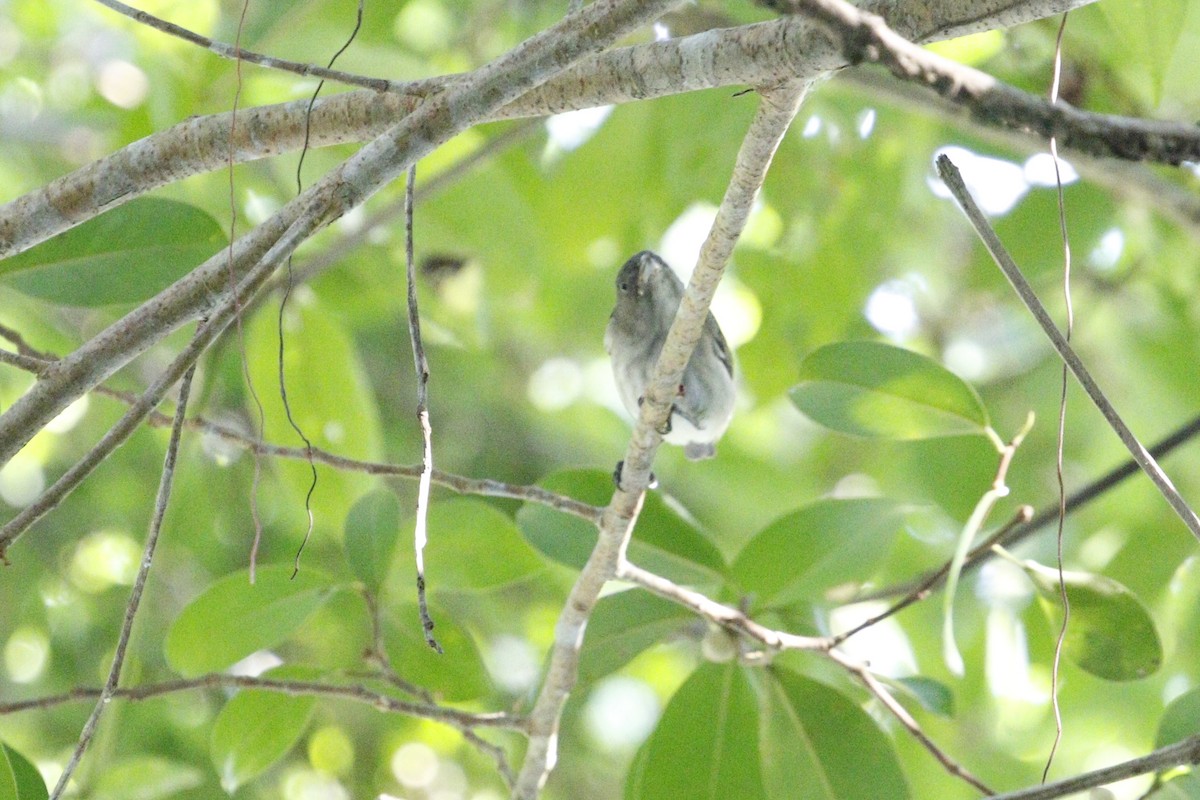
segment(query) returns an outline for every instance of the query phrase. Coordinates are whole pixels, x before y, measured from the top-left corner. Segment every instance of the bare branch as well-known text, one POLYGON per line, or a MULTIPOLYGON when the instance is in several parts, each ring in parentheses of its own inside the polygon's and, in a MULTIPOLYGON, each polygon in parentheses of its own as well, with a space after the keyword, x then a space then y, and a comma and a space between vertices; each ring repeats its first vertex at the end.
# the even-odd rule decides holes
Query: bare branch
MULTIPOLYGON (((614 50, 586 59, 533 91, 478 116, 473 123, 557 113, 565 111, 726 86, 768 86, 794 79, 812 79, 847 66, 846 58, 821 26, 801 16, 614 50)), ((231 144, 239 163, 299 149, 304 141, 306 100, 241 112, 242 133, 232 139, 230 114, 193 118, 139 141, 0 207, 0 259, 18 252, 159 186, 225 166, 231 144)), ((365 141, 379 135, 401 119, 461 88, 468 76, 454 75, 397 87, 397 93, 350 92, 315 103, 311 119, 311 146, 365 141)), ((937 3, 919 13, 890 21, 896 33, 916 42, 928 42, 985 29, 1018 24, 1084 5, 1093 0, 1026 0, 1014 3, 964 0, 953 4, 937 3)), ((1062 143, 1095 138, 1095 130, 1118 130, 1146 151, 1158 136, 1179 137, 1200 153, 1200 134, 1193 126, 1155 123, 1139 134, 1139 120, 1083 114, 1025 95, 1035 117, 1051 119, 1062 143), (1076 125, 1093 132, 1072 137, 1066 129, 1076 125)), ((964 77, 962 95, 969 98, 966 87, 981 93, 996 81, 964 77)), ((884 0, 865 3, 866 10, 883 10, 893 6, 884 0)))
POLYGON ((939 175, 958 201, 988 250, 1066 364, 1139 465, 1159 490, 1172 508, 1192 533, 1200 540, 1200 520, 1179 493, 1153 457, 1127 427, 1054 323, 986 220, 973 201, 957 169, 946 155, 942 155, 937 160, 939 175))
POLYGON ((108 8, 137 22, 205 49, 221 57, 255 64, 264 67, 370 89, 377 92, 388 91, 411 91, 412 85, 379 78, 368 77, 299 62, 295 62, 245 50, 239 47, 210 39, 180 26, 129 6, 116 0, 94 0, 108 8))
POLYGON ((639 586, 656 595, 675 603, 712 622, 735 633, 750 638, 772 651, 797 650, 827 650, 834 645, 834 640, 826 637, 802 636, 768 628, 756 622, 740 610, 714 601, 701 593, 678 585, 668 579, 646 570, 627 561, 622 561, 618 566, 615 577, 639 586))
MULTIPOLYGON (((975 568, 992 553, 992 545, 999 544, 1010 547, 1028 538, 1057 517, 1059 510, 1057 504, 1040 509, 1029 519, 1002 531, 1003 535, 991 537, 972 550, 964 564, 964 572, 975 568)), ((1066 504, 1067 513, 1071 513, 1097 498, 1129 477, 1140 472, 1136 461, 1130 459, 1067 497, 1066 504)), ((951 567, 947 561, 939 569, 916 581, 884 588, 855 598, 860 601, 893 597, 904 594, 919 595, 914 599, 920 599, 939 586, 951 567)), ((1157 459, 1163 458, 1174 450, 1200 435, 1200 417, 1195 417, 1149 448, 1150 453, 1157 459)), ((888 616, 913 602, 907 599, 880 616, 888 616)), ((855 633, 857 629, 841 636, 842 640, 855 633)))
MULTIPOLYGON (((307 235, 362 202, 432 149, 588 54, 603 48, 619 35, 651 19, 681 0, 650 0, 633 4, 614 0, 598 0, 473 73, 408 116, 237 242, 233 259, 239 271, 247 272, 313 202, 320 202, 319 224, 305 231, 307 235)), ((184 278, 106 329, 39 377, 39 381, 0 416, 0 463, 6 463, 30 438, 69 403, 175 328, 198 316, 228 294, 224 253, 214 256, 184 278)), ((282 256, 288 256, 299 242, 292 242, 282 256)))
POLYGON ((132 588, 107 679, 97 702, 85 723, 75 749, 64 768, 50 797, 55 800, 61 797, 82 757, 90 743, 102 714, 108 705, 118 686, 134 620, 138 610, 155 552, 171 493, 180 439, 195 368, 194 363, 184 374, 181 380, 178 403, 160 477, 160 481, 142 559, 132 588))
POLYGON ((836 650, 829 650, 827 656, 855 676, 909 732, 950 774, 963 780, 986 795, 995 794, 981 780, 963 767, 932 741, 916 721, 864 664, 858 663, 836 650))
MULTIPOLYGON (((519 730, 525 726, 523 718, 502 712, 474 713, 427 703, 416 703, 399 700, 364 684, 342 684, 245 676, 213 673, 190 679, 171 681, 115 690, 111 695, 113 699, 140 701, 180 692, 215 688, 271 691, 289 695, 323 697, 364 703, 383 711, 474 728, 486 727, 519 730)), ((97 688, 86 688, 52 696, 0 704, 0 716, 99 698, 104 690, 97 688)))
POLYGON ((1075 794, 1090 789, 1151 772, 1166 770, 1172 767, 1200 763, 1200 736, 1194 736, 1179 742, 1156 750, 1142 757, 1052 783, 994 796, 991 800, 1049 800, 1075 794))
MULTIPOLYGON (((97 467, 112 452, 126 440, 163 398, 170 387, 180 380, 206 349, 233 319, 238 308, 259 289, 285 255, 317 226, 319 219, 313 212, 302 215, 264 255, 262 259, 207 320, 201 324, 191 341, 98 443, 39 497, 0 529, 0 560, 6 560, 7 548, 32 524, 55 507, 97 467)), ((39 374, 39 383, 58 375, 57 368, 65 363, 66 359, 54 362, 39 374)), ((213 257, 222 263, 224 253, 213 257)))
POLYGON ((558 728, 562 710, 575 683, 585 627, 604 585, 618 572, 649 481, 651 464, 662 437, 657 433, 669 415, 678 382, 699 338, 717 285, 779 143, 794 116, 808 84, 794 83, 761 92, 760 106, 739 151, 727 190, 647 387, 646 396, 627 451, 621 480, 600 523, 597 543, 570 592, 557 623, 547 671, 529 721, 530 742, 513 794, 515 800, 533 800, 539 793, 556 760, 558 728))

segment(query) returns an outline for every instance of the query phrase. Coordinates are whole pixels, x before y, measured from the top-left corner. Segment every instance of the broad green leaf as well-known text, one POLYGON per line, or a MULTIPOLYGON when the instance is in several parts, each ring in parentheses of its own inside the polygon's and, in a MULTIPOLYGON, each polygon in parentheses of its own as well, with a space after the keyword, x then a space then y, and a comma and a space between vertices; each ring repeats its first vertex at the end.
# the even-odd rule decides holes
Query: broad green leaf
MULTIPOLYGON (((432 502, 428 511, 427 528, 428 541, 424 551, 426 585, 440 590, 483 591, 506 586, 539 574, 546 568, 545 562, 523 537, 511 518, 495 507, 479 499, 464 498, 432 502)), ((403 526, 404 553, 397 570, 404 582, 415 578, 415 557, 413 550, 414 520, 410 518, 403 526)))
POLYGON ((910 795, 892 743, 858 704, 828 686, 785 669, 777 668, 754 675, 761 699, 759 734, 765 796, 777 800, 797 797, 797 787, 803 787, 804 800, 906 800, 910 795))
POLYGON ((731 798, 750 800, 764 797, 757 733, 758 719, 754 693, 742 668, 732 663, 724 665, 705 665, 698 669, 673 696, 655 730, 643 745, 638 757, 645 759, 639 769, 631 771, 625 794, 626 800, 713 800, 731 798))
MULTIPOLYGON (((417 605, 409 602, 389 602, 384 617, 385 650, 393 668, 403 679, 427 689, 446 701, 459 701, 477 698, 491 689, 485 665, 472 637, 446 610, 434 603, 429 603, 429 612, 435 624, 433 634, 444 653, 438 654, 425 642, 417 605)), ((404 589, 415 592, 410 586, 404 589)))
POLYGON ((1200 689, 1192 689, 1173 700, 1163 712, 1155 742, 1155 748, 1160 748, 1183 740, 1191 736, 1200 734, 1200 689))
MULTIPOLYGON (((377 459, 382 451, 382 437, 374 392, 349 332, 318 302, 306 302, 298 295, 289 302, 283 321, 285 378, 290 415, 313 445, 350 458, 377 459)), ((300 447, 304 444, 290 423, 282 401, 279 383, 279 308, 275 303, 255 314, 246 326, 246 361, 264 411, 264 440, 300 447)), ((318 526, 328 525, 330 536, 342 530, 346 514, 362 493, 367 480, 358 474, 317 465, 318 481, 310 501, 318 526)), ((286 490, 274 499, 288 530, 297 536, 297 545, 308 523, 304 505, 312 480, 311 466, 303 460, 281 459, 271 465, 271 471, 286 490)), ((256 419, 258 411, 252 405, 249 412, 256 419)))
POLYGON ((798 408, 817 423, 837 431, 858 436, 900 439, 918 439, 983 433, 988 425, 988 414, 974 389, 936 361, 911 351, 884 344, 865 341, 833 343, 814 351, 800 364, 800 382, 788 393, 798 408))
MULTIPOLYGON (((1064 577, 1070 608, 1070 616, 1064 647, 1064 655, 1087 672, 1110 681, 1140 680, 1157 671, 1162 661, 1163 651, 1153 620, 1144 605, 1123 585, 1103 575, 1066 571, 1064 577)), ((1022 561, 1022 565, 1038 590, 1039 602, 1056 630, 1062 619, 1057 570, 1029 561, 1022 561)))
POLYGON ((900 689, 899 697, 911 697, 925 709, 938 715, 949 718, 954 716, 955 712, 954 696, 950 688, 945 684, 930 678, 919 676, 911 676, 897 679, 890 684, 900 689))
POLYGON ((49 793, 43 779, 35 766, 19 752, 0 742, 0 800, 47 800, 49 793))
POLYGON ((588 623, 579 668, 579 679, 582 684, 592 682, 622 667, 643 651, 679 631, 695 619, 694 615, 677 605, 637 588, 601 598, 588 623))
POLYGON ((142 755, 128 758, 106 767, 98 777, 90 800, 155 800, 177 796, 204 783, 204 776, 200 770, 188 764, 158 756, 142 755))
MULTIPOLYGON (((711 541, 664 501, 660 494, 652 491, 647 493, 629 548, 629 558, 636 564, 685 584, 710 584, 721 579, 727 568, 719 551, 711 541)), ((596 541, 596 528, 584 520, 558 512, 540 504, 526 503, 517 514, 517 524, 530 543, 549 558, 579 570, 586 561, 596 541)), ((594 505, 606 505, 612 497, 613 485, 611 474, 596 470, 569 470, 548 475, 539 483, 545 488, 594 505)))
POLYGON ((140 197, 84 223, 18 255, 0 261, 0 279, 27 295, 63 305, 90 306, 137 302, 149 298, 213 255, 225 244, 226 239, 219 223, 204 211, 178 201, 140 197))
POLYGON ((391 566, 392 558, 400 533, 400 508, 398 500, 393 492, 386 490, 376 490, 360 498, 349 511, 346 518, 343 542, 348 562, 355 575, 373 592, 378 591, 391 566))
POLYGON ((731 572, 743 590, 755 598, 757 607, 785 605, 796 601, 819 602, 825 592, 849 584, 857 585, 868 579, 889 551, 893 535, 900 529, 902 519, 901 508, 893 501, 885 499, 824 499, 779 518, 751 539, 734 560, 731 572))
POLYGON ((1114 67, 1125 82, 1137 91, 1151 107, 1157 107, 1163 98, 1164 82, 1184 26, 1188 3, 1184 0, 1126 0, 1120 3, 1099 4, 1099 10, 1109 24, 1111 35, 1119 42, 1121 58, 1114 61, 1114 67))
MULTIPOLYGON (((261 774, 288 753, 300 738, 307 726, 317 699, 313 696, 294 696, 267 690, 244 690, 238 692, 221 710, 213 725, 210 742, 210 759, 226 792, 232 794, 241 786, 261 774)), ((309 668, 284 666, 265 673, 264 677, 299 680, 310 680, 319 677, 319 671, 309 668)))
POLYGON ((307 567, 292 577, 292 564, 259 566, 254 585, 249 584, 248 570, 241 570, 218 580, 185 607, 169 628, 165 644, 167 660, 174 669, 187 677, 223 669, 258 650, 273 647, 285 639, 309 617, 316 608, 327 600, 336 588, 329 575, 307 567))

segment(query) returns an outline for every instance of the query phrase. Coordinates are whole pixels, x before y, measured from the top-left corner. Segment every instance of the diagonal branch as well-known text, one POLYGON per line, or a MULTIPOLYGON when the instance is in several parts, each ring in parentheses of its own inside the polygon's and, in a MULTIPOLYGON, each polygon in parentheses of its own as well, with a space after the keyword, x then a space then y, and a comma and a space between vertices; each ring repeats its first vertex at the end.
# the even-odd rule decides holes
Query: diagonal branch
POLYGON ((1147 773, 1166 770, 1173 767, 1200 763, 1200 736, 1194 736, 1180 742, 1163 747, 1145 756, 1052 783, 994 796, 991 800, 1050 800, 1076 794, 1083 791, 1147 773))
MULTIPOLYGON (((111 698, 132 701, 142 701, 180 692, 219 688, 270 691, 293 696, 310 696, 346 700, 370 705, 381 711, 432 720, 463 728, 485 727, 520 730, 524 727, 524 718, 503 712, 472 712, 428 702, 411 702, 397 699, 368 685, 236 675, 221 673, 210 673, 198 677, 115 689, 111 694, 111 698)), ((100 698, 103 690, 98 688, 77 688, 67 693, 20 701, 0 703, 0 716, 100 698)))
POLYGON ((385 79, 368 77, 322 67, 317 65, 291 61, 246 50, 238 46, 216 41, 158 17, 115 0, 94 0, 106 7, 139 23, 207 50, 221 57, 254 64, 264 67, 370 89, 378 92, 387 91, 412 91, 417 84, 397 82, 385 79))
MULTIPOLYGON (((480 115, 474 123, 534 116, 719 87, 776 85, 786 80, 815 78, 847 66, 847 58, 821 25, 799 16, 614 50, 588 58, 538 88, 480 115)), ((231 116, 226 114, 192 118, 137 142, 0 207, 0 257, 12 255, 148 191, 189 176, 225 167, 230 154, 231 116)), ((1095 141, 1097 131, 1115 131, 1150 156, 1162 135, 1190 145, 1200 161, 1200 133, 1192 126, 1086 114, 1004 86, 983 74, 945 60, 946 69, 957 68, 953 82, 938 89, 955 88, 955 100, 982 109, 1012 107, 1003 124, 1026 130, 1024 114, 1051 121, 1061 143, 1095 141), (989 86, 997 88, 1005 102, 993 104, 989 86)), ((396 87, 396 92, 353 91, 315 103, 310 120, 311 147, 368 140, 384 132, 401 119, 462 86, 471 76, 451 75, 396 87)), ((899 18, 892 3, 874 0, 864 8, 881 12, 890 8, 893 31, 915 42, 926 42, 1029 21, 1084 5, 1093 0, 1025 0, 1003 3, 992 0, 935 4, 923 13, 899 18)), ((240 133, 233 137, 234 160, 240 163, 299 149, 304 142, 306 100, 238 112, 240 133)), ((1105 153, 1113 148, 1100 142, 1105 153)))
POLYGON ((943 155, 936 160, 939 174, 958 202, 995 261, 1043 330, 1058 353, 1136 461, 1194 536, 1200 539, 1200 519, 1183 498, 1152 455, 1128 428, 1041 304, 1033 290, 972 199, 959 172, 947 156, 943 155))
MULTIPOLYGON (((0 416, 0 464, 6 463, 30 438, 69 403, 166 335, 228 294, 227 277, 231 259, 238 274, 244 274, 310 204, 320 202, 319 224, 324 225, 361 203, 434 148, 588 54, 603 48, 622 34, 654 18, 681 0, 647 0, 643 2, 600 0, 537 35, 473 73, 402 120, 236 243, 229 261, 222 252, 49 368, 30 389, 0 416)), ((283 255, 288 256, 300 242, 293 242, 283 255)))
POLYGON ((798 108, 808 84, 798 82, 762 91, 759 108, 739 151, 731 179, 649 383, 625 458, 622 479, 601 519, 597 543, 570 592, 557 623, 545 678, 529 719, 529 746, 512 796, 517 800, 534 800, 556 761, 558 728, 563 708, 577 678, 579 656, 586 626, 604 585, 617 575, 649 481, 651 464, 662 438, 657 432, 667 419, 682 373, 700 337, 713 295, 778 146, 798 108))
POLYGON ((153 560, 171 494, 177 457, 188 400, 195 371, 194 363, 183 375, 180 385, 178 402, 160 477, 160 481, 142 558, 126 608, 109 673, 96 704, 85 723, 74 751, 64 768, 51 795, 51 800, 58 800, 66 789, 73 773, 90 743, 103 713, 117 690, 121 675, 135 617, 138 611, 153 560))

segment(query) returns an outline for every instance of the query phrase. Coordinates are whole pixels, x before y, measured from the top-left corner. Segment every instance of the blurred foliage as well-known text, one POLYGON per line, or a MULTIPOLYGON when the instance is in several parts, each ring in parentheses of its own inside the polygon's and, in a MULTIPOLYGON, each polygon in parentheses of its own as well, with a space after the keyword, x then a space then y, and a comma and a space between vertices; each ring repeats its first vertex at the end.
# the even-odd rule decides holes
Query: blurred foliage
MULTIPOLYGON (((1061 250, 1055 204, 1036 145, 945 118, 908 92, 845 75, 817 87, 782 146, 714 309, 737 350, 742 404, 715 460, 693 464, 665 446, 630 557, 799 634, 846 629, 881 609, 880 602, 850 603, 857 594, 904 582, 947 559, 965 520, 993 479, 997 453, 979 426, 1008 439, 1033 411, 1038 421, 1016 455, 993 526, 1024 504, 1054 504, 1059 364, 952 204, 933 191, 931 156, 945 145, 987 157, 975 184, 999 205, 996 228, 1054 313, 1060 313, 1061 250), (879 349, 882 342, 916 353, 870 363, 917 365, 913 398, 962 422, 941 439, 855 438, 819 427, 788 399, 794 386, 873 385, 843 360, 805 361, 818 352, 876 359, 879 349)), ((126 662, 124 687, 238 666, 345 682, 384 655, 401 676, 464 710, 528 711, 567 590, 595 535, 589 526, 541 506, 434 491, 427 573, 442 658, 425 649, 416 615, 410 537, 416 484, 316 465, 315 528, 291 583, 292 560, 306 530, 307 463, 263 458, 261 483, 251 456, 212 435, 185 435, 174 498, 126 662), (264 528, 256 583, 248 585, 253 495, 264 528), (377 607, 384 653, 375 650, 371 610, 377 607)), ((632 252, 651 247, 685 269, 719 200, 757 98, 725 88, 615 108, 578 147, 540 127, 420 201, 415 215, 436 466, 459 474, 542 486, 603 503, 628 435, 601 346, 615 268, 632 252)), ((587 634, 582 680, 568 706, 547 798, 688 797, 697 786, 740 797, 975 797, 840 670, 812 654, 784 653, 769 669, 734 664, 738 646, 675 607, 633 589, 603 598, 587 634)), ((111 704, 76 779, 81 797, 284 798, 396 797, 487 800, 505 795, 493 761, 451 728, 344 701, 198 690, 111 704)), ((1135 476, 1066 519, 1064 554, 1084 603, 1059 681, 1065 734, 1052 775, 1070 775, 1193 734, 1200 655, 1196 545, 1147 481, 1135 476)), ((234 65, 85 2, 9 0, 0 6, 0 202, 15 198, 93 159, 186 118, 229 110, 238 86, 234 65)), ((1158 185, 1197 190, 1195 173, 1144 167, 1148 193, 1109 178, 1099 165, 1064 189, 1074 262, 1075 344, 1134 431, 1151 443, 1196 414, 1200 327, 1195 230, 1179 228, 1158 185)), ((955 616, 965 675, 942 663, 938 603, 922 603, 848 641, 847 650, 886 677, 930 737, 996 790, 1036 783, 1055 731, 1047 690, 1058 620, 1054 587, 1035 586, 1019 567, 998 560, 965 577, 955 616)), ((0 703, 102 684, 140 555, 167 433, 145 428, 13 548, 0 577, 0 703)), ((353 213, 301 249, 295 266, 333 252, 332 267, 295 289, 282 316, 285 374, 293 415, 314 444, 346 456, 416 464, 421 452, 404 303, 402 226, 384 225, 354 250, 339 244, 364 218, 353 213)), ((124 275, 105 260, 94 287, 61 258, 68 236, 49 244, 53 265, 0 264, 0 321, 43 350, 68 353, 219 241, 229 225, 229 176, 222 172, 179 181, 141 202, 143 234, 91 252, 108 260, 131 250, 124 275)), ((1067 98, 1091 110, 1186 120, 1198 119, 1200 6, 1178 0, 1108 0, 1071 14, 1065 45, 1067 98)), ((464 70, 489 60, 562 16, 565 2, 413 0, 365 4, 364 27, 338 67, 401 80, 464 70)), ((263 412, 268 441, 302 447, 278 399, 280 292, 273 292, 203 361, 192 411, 250 432, 263 412)), ((34 766, 52 782, 76 743, 86 702, 0 716, 0 796, 38 797, 34 766)), ((79 458, 123 410, 95 394, 71 408, 0 472, 0 500, 11 514, 79 458)), ((324 63, 353 27, 353 3, 295 0, 250 4, 242 44, 283 57, 324 63)), ((1056 20, 957 41, 945 51, 1033 92, 1049 87, 1056 20)), ((1063 464, 1068 487, 1082 486, 1126 457, 1098 414, 1072 385, 1063 464)), ((295 153, 236 168, 234 198, 242 231, 294 195, 295 153)), ((232 42, 241 2, 146 0, 143 9, 232 42)), ((688 6, 665 23, 675 35, 770 18, 743 0, 688 6)), ((308 97, 315 82, 243 65, 242 107, 308 97)), ((516 126, 503 122, 463 133, 420 165, 417 188, 516 126)), ((187 339, 182 331, 117 374, 111 385, 138 390, 187 339)), ((1200 498, 1194 444, 1164 463, 1185 498, 1200 498)), ((1050 528, 1015 549, 1041 580, 1056 551, 1050 528)), ((355 149, 344 145, 306 155, 309 182, 355 149)), ((32 383, 29 374, 0 370, 0 406, 10 405, 32 383)), ((909 425, 878 396, 868 415, 889 436, 909 425)), ((856 410, 822 394, 813 418, 826 422, 856 410)), ((520 736, 483 730, 519 766, 520 736)), ((402 196, 397 184, 367 203, 368 214, 402 196)), ((1147 779, 1112 788, 1123 799, 1145 792, 1147 779)), ((1160 791, 1193 791, 1182 777, 1160 791)))

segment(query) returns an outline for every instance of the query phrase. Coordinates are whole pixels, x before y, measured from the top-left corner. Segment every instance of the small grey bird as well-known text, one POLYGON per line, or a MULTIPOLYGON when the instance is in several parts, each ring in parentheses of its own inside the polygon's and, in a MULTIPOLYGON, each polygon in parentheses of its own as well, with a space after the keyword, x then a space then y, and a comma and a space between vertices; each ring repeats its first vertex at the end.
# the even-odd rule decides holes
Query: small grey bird
MULTIPOLYGON (((636 418, 647 385, 683 296, 685 287, 668 265, 653 252, 643 251, 631 257, 621 268, 616 279, 617 301, 605 331, 605 347, 611 358, 614 377, 622 402, 630 413, 636 418)), ((732 355, 714 316, 709 312, 698 344, 686 367, 663 435, 666 442, 683 446, 687 459, 698 460, 715 457, 715 445, 730 424, 735 402, 732 355)))

